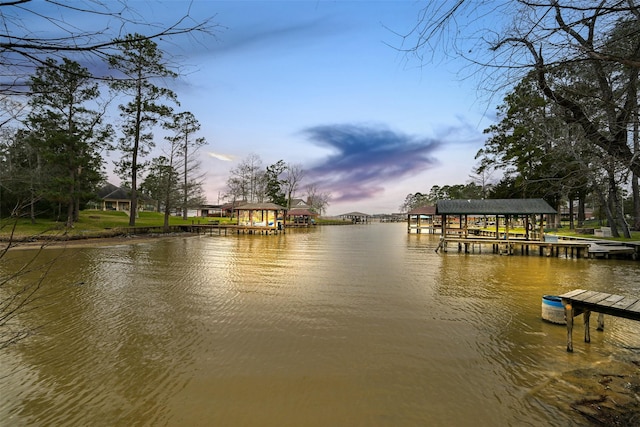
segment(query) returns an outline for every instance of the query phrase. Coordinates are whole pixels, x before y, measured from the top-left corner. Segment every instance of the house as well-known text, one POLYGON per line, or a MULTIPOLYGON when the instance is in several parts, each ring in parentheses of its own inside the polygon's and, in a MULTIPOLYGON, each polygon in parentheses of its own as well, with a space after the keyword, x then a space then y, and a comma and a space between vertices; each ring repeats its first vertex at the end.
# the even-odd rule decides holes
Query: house
POLYGON ((220 210, 221 208, 221 213, 223 217, 232 217, 237 207, 245 204, 248 202, 245 200, 236 200, 236 201, 225 203, 221 205, 220 210))
MULTIPOLYGON (((130 212, 131 208, 131 193, 130 189, 118 187, 110 183, 107 183, 97 191, 97 195, 101 202, 101 206, 96 208, 105 211, 110 210, 130 212)), ((138 192, 138 211, 154 211, 156 210, 152 200, 142 197, 138 192)))
POLYGON ((290 207, 288 208, 292 210, 295 209, 308 209, 312 208, 302 199, 298 198, 292 198, 290 202, 290 207))
POLYGON ((131 194, 129 190, 114 185, 109 182, 97 191, 97 195, 101 200, 101 210, 130 211, 131 203, 131 194))
POLYGON ((211 217, 220 217, 224 216, 223 205, 203 205, 197 208, 196 216, 204 218, 211 217))

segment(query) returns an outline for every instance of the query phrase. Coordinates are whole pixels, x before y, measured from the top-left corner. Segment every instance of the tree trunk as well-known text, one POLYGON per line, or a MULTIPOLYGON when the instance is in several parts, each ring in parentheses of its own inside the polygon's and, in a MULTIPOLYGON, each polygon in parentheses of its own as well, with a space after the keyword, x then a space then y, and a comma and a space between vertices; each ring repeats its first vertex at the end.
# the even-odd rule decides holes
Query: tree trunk
POLYGON ((168 204, 165 207, 164 213, 164 217, 163 228, 165 232, 168 232, 169 230, 169 226, 170 208, 168 204))
POLYGON ((618 220, 622 228, 623 234, 625 238, 631 238, 631 235, 629 226, 625 218, 624 217, 624 213, 623 211, 621 202, 619 201, 617 197, 616 198, 616 214, 618 218, 618 220))
POLYGON ((586 218, 585 209, 585 196, 581 194, 578 198, 578 227, 582 227, 586 218))
POLYGON ((80 203, 80 199, 77 195, 75 198, 74 212, 73 217, 74 222, 75 222, 79 221, 80 203))
POLYGON ((619 233, 618 233, 614 218, 613 216, 608 202, 602 193, 599 193, 600 200, 602 208, 603 209, 607 219, 607 224, 610 226, 612 235, 614 237, 619 237, 619 233))
POLYGON ((184 145, 184 170, 183 183, 184 187, 182 216, 185 221, 188 219, 188 213, 187 209, 188 201, 188 157, 187 153, 188 149, 188 137, 186 134, 184 145))
POLYGON ((73 199, 70 199, 68 203, 67 210, 67 214, 66 227, 68 228, 72 228, 73 226, 73 220, 74 204, 73 199))
MULTIPOLYGON (((633 209, 633 229, 639 231, 640 231, 640 194, 639 175, 634 172, 633 171, 631 181, 632 187, 633 209)), ((633 138, 634 156, 640 156, 640 135, 638 111, 638 104, 636 102, 633 126, 633 138)))
POLYGON ((573 199, 571 198, 569 198, 569 229, 572 230, 574 229, 574 210, 573 199))
POLYGON ((639 177, 633 173, 632 180, 633 207, 633 229, 640 232, 640 192, 639 177))
POLYGON ((609 201, 610 213, 615 215, 616 219, 612 221, 616 226, 616 233, 613 232, 614 228, 612 224, 612 237, 620 237, 617 228, 618 224, 622 229, 624 237, 630 238, 629 228, 625 219, 621 203, 621 201, 618 196, 617 185, 612 165, 609 171, 609 201))
POLYGON ((67 212, 66 227, 71 228, 73 227, 74 219, 75 199, 74 194, 75 196, 75 187, 73 183, 74 181, 74 173, 69 173, 72 184, 70 184, 68 191, 69 191, 68 198, 67 212))
POLYGON ((36 223, 35 210, 35 205, 36 201, 34 193, 32 187, 30 202, 30 220, 31 224, 35 224, 36 223))

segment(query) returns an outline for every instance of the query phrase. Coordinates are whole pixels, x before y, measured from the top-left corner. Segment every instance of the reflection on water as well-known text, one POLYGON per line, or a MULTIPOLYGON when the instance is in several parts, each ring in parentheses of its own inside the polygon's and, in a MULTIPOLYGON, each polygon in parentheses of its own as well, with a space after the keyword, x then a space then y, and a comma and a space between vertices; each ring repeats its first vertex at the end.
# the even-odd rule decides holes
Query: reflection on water
MULTIPOLYGON (((119 246, 45 251, 41 260, 58 260, 46 279, 46 303, 24 321, 41 327, 36 336, 0 353, 0 423, 7 425, 276 425, 385 425, 582 425, 572 414, 537 398, 534 392, 562 372, 636 351, 640 344, 639 323, 608 317, 606 332, 594 334, 590 346, 576 340, 574 354, 565 353, 565 328, 540 321, 541 295, 561 293, 579 287, 632 295, 640 291, 639 263, 627 261, 604 261, 484 254, 434 253, 438 236, 407 234, 404 224, 373 224, 356 226, 322 227, 274 236, 208 236, 170 239, 119 246)), ((27 257, 27 251, 18 251, 12 257, 27 257)))

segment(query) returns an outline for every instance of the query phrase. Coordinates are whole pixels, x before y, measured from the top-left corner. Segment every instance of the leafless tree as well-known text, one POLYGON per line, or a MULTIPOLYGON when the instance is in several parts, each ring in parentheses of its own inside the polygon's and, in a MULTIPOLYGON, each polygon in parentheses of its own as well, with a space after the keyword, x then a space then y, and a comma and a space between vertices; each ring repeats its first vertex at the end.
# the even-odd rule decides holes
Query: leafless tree
POLYGON ((107 62, 128 33, 138 33, 142 39, 157 40, 168 40, 180 35, 187 35, 195 39, 200 35, 211 35, 217 26, 212 23, 212 18, 196 18, 191 15, 191 2, 172 3, 177 18, 172 22, 165 25, 146 21, 145 12, 132 7, 130 2, 123 0, 81 0, 73 2, 62 2, 55 0, 14 0, 0 2, 0 63, 0 93, 4 95, 13 94, 22 94, 26 89, 26 77, 37 67, 45 64, 47 58, 59 59, 73 55, 77 61, 81 63, 80 56, 87 61, 96 61, 96 65, 107 62), (184 13, 178 10, 184 6, 184 13))
POLYGON ((331 194, 327 192, 320 191, 316 184, 311 183, 305 187, 307 199, 307 204, 320 215, 324 214, 328 206, 331 199, 331 194))
POLYGON ((429 2, 422 11, 417 25, 406 34, 403 49, 425 61, 435 58, 437 52, 445 52, 447 56, 468 59, 470 75, 475 75, 483 88, 498 93, 521 80, 526 73, 533 72, 540 89, 549 100, 562 108, 564 120, 581 128, 590 144, 601 149, 634 174, 634 181, 640 174, 640 154, 628 140, 631 127, 636 119, 638 80, 640 69, 640 7, 635 0, 604 0, 597 2, 586 0, 507 0, 499 2, 484 0, 457 0, 453 2, 429 2), (574 80, 564 78, 574 70, 591 76, 577 91, 574 80))
POLYGON ((266 187, 265 172, 262 167, 262 161, 259 155, 251 153, 234 168, 230 171, 231 175, 227 182, 229 193, 242 200, 252 203, 264 201, 266 187))
POLYGON ((482 67, 482 76, 493 75, 492 82, 512 83, 519 80, 530 70, 534 70, 540 87, 546 96, 565 109, 567 121, 581 126, 592 143, 600 147, 616 158, 626 163, 636 174, 640 174, 640 156, 634 156, 627 142, 628 127, 633 118, 635 94, 640 63, 640 37, 637 29, 640 25, 640 6, 633 1, 607 0, 595 3, 587 0, 544 0, 540 1, 516 0, 499 2, 459 0, 452 3, 432 2, 424 8, 421 21, 406 38, 415 40, 407 49, 425 58, 427 53, 441 47, 482 67), (577 64, 590 68, 596 84, 591 87, 598 92, 591 95, 601 107, 607 108, 607 121, 604 127, 592 117, 582 94, 576 94, 563 85, 562 76, 554 73, 560 67, 565 67, 577 64), (620 34, 630 46, 623 49, 611 49, 613 31, 618 22, 632 22, 634 30, 620 34), (618 64, 616 80, 611 78, 611 64, 618 64), (460 22, 467 22, 462 29, 471 31, 460 35, 460 22), (495 29, 496 22, 504 22, 504 29, 495 29), (482 20, 490 13, 491 19, 482 20))
POLYGON ((304 178, 305 173, 302 165, 298 164, 288 164, 284 172, 283 189, 286 195, 287 201, 287 209, 291 209, 291 201, 297 190, 300 185, 301 180, 304 178))

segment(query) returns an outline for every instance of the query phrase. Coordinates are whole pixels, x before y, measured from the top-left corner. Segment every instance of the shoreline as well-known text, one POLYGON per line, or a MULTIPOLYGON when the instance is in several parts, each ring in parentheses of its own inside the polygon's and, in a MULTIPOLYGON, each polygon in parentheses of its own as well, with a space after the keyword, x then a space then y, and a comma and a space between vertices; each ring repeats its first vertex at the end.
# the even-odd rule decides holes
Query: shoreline
POLYGON ((82 237, 84 236, 60 238, 51 238, 41 239, 20 237, 13 239, 0 239, 0 251, 7 250, 29 249, 66 248, 94 247, 105 246, 116 246, 125 244, 142 243, 178 237, 188 237, 197 236, 197 234, 184 232, 186 233, 161 233, 139 234, 128 234, 82 237))

